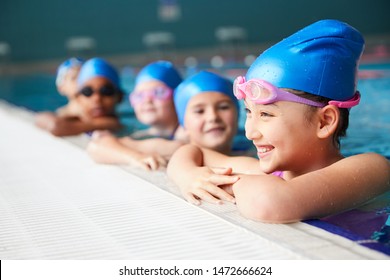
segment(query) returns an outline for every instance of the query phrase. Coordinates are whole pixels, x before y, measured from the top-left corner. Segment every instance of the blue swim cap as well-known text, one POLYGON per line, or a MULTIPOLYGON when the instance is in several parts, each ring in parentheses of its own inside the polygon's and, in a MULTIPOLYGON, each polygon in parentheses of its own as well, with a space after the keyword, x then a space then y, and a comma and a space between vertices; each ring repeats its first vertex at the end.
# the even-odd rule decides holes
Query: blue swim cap
POLYGON ((280 88, 287 88, 304 91, 308 93, 325 97, 333 100, 344 101, 352 98, 355 94, 357 82, 357 73, 359 61, 364 48, 364 40, 360 32, 347 24, 336 20, 321 20, 304 28, 271 47, 262 53, 253 63, 247 72, 246 76, 246 80, 255 78, 265 80, 280 88))
POLYGON ((138 74, 136 78, 135 84, 137 85, 139 83, 152 80, 157 80, 162 82, 172 89, 175 89, 182 80, 181 76, 172 63, 167 61, 158 61, 149 64, 142 69, 138 74))
POLYGON ((183 81, 176 89, 174 93, 174 102, 179 121, 182 126, 184 125, 184 118, 186 110, 188 103, 192 97, 197 95, 203 92, 214 91, 219 92, 228 96, 232 99, 236 107, 238 113, 238 102, 236 98, 233 93, 233 83, 229 80, 221 76, 211 72, 205 71, 201 71, 196 74, 191 76, 183 81))
POLYGON ((73 57, 68 59, 59 65, 58 69, 57 67, 56 84, 57 86, 61 85, 68 70, 75 67, 81 67, 81 66, 85 61, 84 59, 76 57, 73 57))
POLYGON ((118 74, 114 67, 104 60, 100 58, 92 58, 84 63, 80 71, 78 78, 78 84, 79 88, 82 87, 85 82, 92 78, 97 77, 103 77, 109 80, 116 88, 120 89, 119 75, 118 74))

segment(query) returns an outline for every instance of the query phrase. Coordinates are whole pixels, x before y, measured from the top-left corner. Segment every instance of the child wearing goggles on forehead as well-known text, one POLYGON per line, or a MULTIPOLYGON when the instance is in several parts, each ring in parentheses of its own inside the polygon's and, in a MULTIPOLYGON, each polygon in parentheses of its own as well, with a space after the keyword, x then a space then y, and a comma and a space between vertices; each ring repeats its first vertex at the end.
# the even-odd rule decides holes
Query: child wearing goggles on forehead
POLYGON ((175 110, 173 99, 173 92, 178 85, 182 82, 182 77, 178 71, 171 62, 165 61, 156 61, 145 66, 138 74, 136 78, 134 91, 130 93, 129 98, 130 103, 134 110, 137 120, 148 128, 134 132, 131 137, 138 139, 156 137, 170 139, 175 139, 176 135, 180 131, 177 116, 175 110))
POLYGON ((181 76, 172 63, 167 61, 156 61, 144 67, 137 76, 134 91, 129 95, 129 100, 134 109, 137 120, 150 127, 144 130, 137 131, 127 137, 118 138, 107 132, 98 131, 93 134, 92 140, 88 145, 87 150, 90 155, 96 162, 110 164, 128 164, 142 167, 149 170, 155 170, 162 166, 166 166, 167 160, 173 152, 186 141, 186 138, 179 128, 178 120, 173 102, 173 91, 182 80, 181 76))
POLYGON ((390 165, 388 160, 380 155, 372 153, 356 155, 345 158, 340 152, 340 137, 345 136, 348 125, 349 110, 360 102, 360 94, 356 90, 358 65, 364 46, 364 39, 356 29, 342 22, 334 20, 322 20, 306 27, 263 52, 250 67, 245 77, 238 77, 234 84, 234 93, 237 98, 244 100, 247 113, 245 128, 247 138, 252 141, 257 150, 258 159, 246 157, 231 157, 209 150, 190 145, 183 146, 172 156, 167 169, 169 177, 179 186, 184 196, 188 201, 197 205, 203 200, 213 203, 222 203, 222 201, 234 201, 241 214, 247 218, 263 222, 284 223, 327 216, 356 207, 385 192, 390 190, 390 165))
POLYGON ((90 132, 99 129, 118 130, 121 126, 118 118, 115 113, 115 108, 122 98, 122 92, 120 89, 118 72, 113 67, 104 60, 99 58, 93 58, 84 63, 77 78, 77 91, 73 101, 77 103, 78 110, 78 114, 63 115, 47 114, 37 115, 36 124, 56 136, 67 136, 80 134, 86 132, 90 132))

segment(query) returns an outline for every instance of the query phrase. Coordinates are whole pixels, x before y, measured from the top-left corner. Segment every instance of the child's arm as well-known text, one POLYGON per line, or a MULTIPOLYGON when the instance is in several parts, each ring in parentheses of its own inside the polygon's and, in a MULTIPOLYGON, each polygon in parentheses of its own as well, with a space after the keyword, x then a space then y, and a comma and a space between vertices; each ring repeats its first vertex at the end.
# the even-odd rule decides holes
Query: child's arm
POLYGON ((118 119, 115 117, 102 117, 94 119, 90 121, 83 121, 76 117, 59 117, 52 113, 41 113, 37 114, 35 122, 37 126, 46 130, 56 136, 68 136, 82 134, 80 133, 101 129, 116 130, 120 128, 121 126, 118 119))
MULTIPOLYGON (((193 145, 185 145, 176 151, 169 162, 167 170, 168 175, 179 188, 182 194, 186 200, 194 204, 199 205, 201 199, 213 203, 219 203, 223 200, 234 202, 232 195, 225 191, 221 187, 232 184, 238 180, 238 176, 232 176, 233 169, 230 166, 235 166, 233 158, 211 150, 203 149, 193 145), (219 168, 212 168, 208 166, 213 166, 219 168)), ((242 162, 241 167, 245 166, 244 161, 244 157, 240 157, 241 161, 236 158, 237 162, 242 162)), ((251 163, 255 163, 257 168, 258 163, 256 159, 248 158, 251 163)))
POLYGON ((132 139, 131 137, 125 137, 118 139, 122 144, 127 147, 134 150, 140 151, 147 154, 155 154, 165 158, 169 159, 176 150, 181 147, 184 143, 180 141, 175 140, 171 140, 160 138, 155 138, 139 140, 132 139))
POLYGON ((92 136, 91 140, 87 147, 87 151, 92 158, 97 162, 101 163, 116 164, 128 164, 142 167, 149 170, 155 170, 166 165, 168 160, 171 156, 183 143, 179 141, 169 140, 160 138, 156 138, 141 140, 135 140, 129 137, 117 138, 109 132, 95 131, 92 136))
POLYGON ((329 166, 297 177, 286 181, 278 177, 270 175, 250 176, 242 175, 238 181, 233 185, 233 191, 235 195, 237 206, 242 215, 250 219, 264 222, 279 223, 285 223, 326 216, 354 208, 385 192, 390 190, 390 165, 388 159, 376 154, 363 154, 343 159, 329 166))

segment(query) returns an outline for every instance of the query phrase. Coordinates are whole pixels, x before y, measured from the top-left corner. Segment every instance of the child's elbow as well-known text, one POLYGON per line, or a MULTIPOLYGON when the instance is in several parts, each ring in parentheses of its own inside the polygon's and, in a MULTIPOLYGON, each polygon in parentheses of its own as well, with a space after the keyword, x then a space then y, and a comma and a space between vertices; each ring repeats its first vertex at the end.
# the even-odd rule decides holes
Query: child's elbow
POLYGON ((58 137, 65 136, 64 131, 64 130, 61 125, 59 121, 57 120, 55 121, 53 121, 50 126, 47 127, 47 131, 51 133, 53 135, 58 137))
POLYGON ((242 216, 251 220, 267 223, 290 223, 302 220, 293 208, 296 208, 283 201, 279 200, 272 197, 262 195, 264 196, 255 196, 251 197, 249 201, 244 202, 240 205, 240 201, 236 199, 238 208, 242 216))

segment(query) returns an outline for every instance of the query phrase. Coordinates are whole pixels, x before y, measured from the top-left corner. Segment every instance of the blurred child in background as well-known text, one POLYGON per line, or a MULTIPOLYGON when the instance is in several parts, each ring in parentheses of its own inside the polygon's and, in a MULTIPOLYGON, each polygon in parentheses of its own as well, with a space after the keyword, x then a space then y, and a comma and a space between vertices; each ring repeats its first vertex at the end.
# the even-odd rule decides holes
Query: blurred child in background
POLYGON ((233 137, 234 137, 237 130, 238 106, 237 101, 233 94, 232 87, 232 82, 216 74, 208 72, 201 72, 184 80, 176 89, 174 93, 175 106, 179 122, 183 131, 184 138, 167 139, 157 138, 142 140, 135 140, 129 137, 119 139, 109 134, 104 133, 93 138, 87 149, 92 158, 96 161, 102 163, 128 164, 132 165, 141 166, 147 169, 155 170, 166 165, 173 152, 189 140, 195 144, 213 149, 230 154, 233 137))
POLYGON ((58 93, 68 99, 68 103, 65 105, 57 109, 56 112, 58 116, 76 116, 80 114, 80 109, 78 104, 75 98, 77 94, 77 78, 82 65, 85 62, 82 58, 73 57, 63 62, 59 67, 58 66, 56 80, 55 82, 58 93))
POLYGON ((173 101, 173 93, 178 84, 182 81, 180 73, 170 61, 157 61, 149 64, 140 70, 136 78, 134 90, 129 94, 129 101, 133 108, 138 121, 148 128, 136 131, 129 136, 118 138, 106 131, 97 131, 92 135, 92 139, 88 145, 87 150, 90 155, 96 162, 108 164, 127 164, 153 170, 166 165, 167 158, 181 145, 186 142, 186 138, 179 126, 177 117, 173 101))
POLYGON ((77 135, 86 132, 91 132, 98 129, 117 130, 121 127, 119 120, 115 112, 115 107, 121 100, 123 94, 120 87, 120 82, 118 74, 115 68, 103 59, 99 58, 94 58, 87 61, 82 65, 77 80, 77 92, 73 101, 77 103, 79 110, 78 115, 58 115, 51 113, 41 113, 36 116, 36 125, 41 128, 46 130, 56 136, 64 136, 77 135))
POLYGON ((135 87, 129 96, 131 105, 134 109, 135 115, 138 121, 147 126, 148 128, 134 132, 131 137, 139 139, 154 137, 169 139, 176 139, 179 126, 173 100, 173 92, 182 80, 180 73, 171 62, 165 61, 156 61, 145 66, 138 74, 135 81, 135 87))

